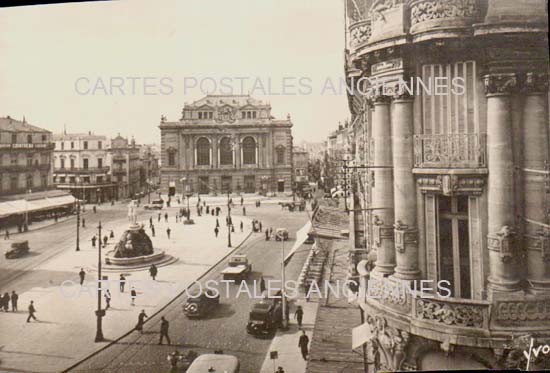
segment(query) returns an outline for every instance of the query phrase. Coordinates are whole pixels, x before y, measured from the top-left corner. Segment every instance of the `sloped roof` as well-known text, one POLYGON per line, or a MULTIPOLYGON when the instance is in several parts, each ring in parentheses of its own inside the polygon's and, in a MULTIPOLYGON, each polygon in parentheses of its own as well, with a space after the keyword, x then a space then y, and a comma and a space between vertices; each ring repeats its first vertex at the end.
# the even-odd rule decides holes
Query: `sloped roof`
POLYGON ((201 99, 193 102, 184 106, 192 108, 197 108, 206 105, 213 107, 217 107, 229 105, 235 107, 243 107, 248 105, 255 106, 269 106, 265 102, 253 98, 249 95, 208 95, 201 99))
POLYGON ((8 116, 6 117, 0 117, 0 131, 9 132, 33 132, 50 133, 50 131, 35 126, 30 124, 25 121, 20 121, 8 116))

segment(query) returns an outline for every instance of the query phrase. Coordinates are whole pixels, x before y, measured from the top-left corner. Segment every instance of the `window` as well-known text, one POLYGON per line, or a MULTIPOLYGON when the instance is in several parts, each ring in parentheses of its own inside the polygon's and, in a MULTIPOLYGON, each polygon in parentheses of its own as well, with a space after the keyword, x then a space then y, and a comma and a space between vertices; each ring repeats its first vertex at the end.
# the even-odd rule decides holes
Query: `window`
POLYGON ((213 112, 209 112, 208 115, 208 119, 213 119, 213 112))
POLYGON ((220 142, 220 165, 232 165, 233 163, 233 151, 231 141, 232 140, 228 137, 224 137, 220 142))
POLYGON ((197 141, 197 165, 210 165, 210 142, 207 138, 203 137, 197 141))
POLYGON ((64 150, 64 142, 61 142, 61 150, 64 150))
POLYGON ((74 142, 71 142, 70 145, 71 149, 74 149, 74 142))
POLYGON ((17 143, 17 133, 16 135, 15 133, 11 135, 11 143, 13 144, 17 143))
POLYGON ((247 114, 247 119, 251 119, 252 115, 250 111, 248 111, 247 114))
POLYGON ((32 154, 27 154, 27 166, 32 166, 33 162, 33 158, 32 154))
POLYGON ((203 117, 203 113, 202 112, 198 112, 198 119, 202 119, 203 117))
POLYGON ((27 174, 26 181, 26 188, 29 189, 33 188, 33 176, 29 174, 28 176, 27 174))
POLYGON ((242 119, 245 119, 246 117, 246 112, 244 111, 241 112, 242 116, 242 119))
POLYGON ((168 165, 171 166, 175 166, 175 152, 173 151, 169 151, 168 154, 168 165))
POLYGON ((47 140, 47 135, 43 134, 42 137, 42 142, 46 142, 47 140))
POLYGON ((11 165, 17 165, 18 158, 17 154, 12 154, 11 157, 11 165))
POLYGON ((97 176, 96 178, 96 182, 98 183, 102 183, 103 181, 103 176, 97 176))
POLYGON ((256 142, 254 138, 249 136, 244 139, 242 144, 243 148, 243 164, 256 164, 256 142))
POLYGON ((88 141, 84 141, 83 144, 83 149, 88 149, 88 141))
POLYGON ((41 186, 42 188, 46 188, 48 184, 48 179, 47 175, 41 175, 41 186))
POLYGON ((102 149, 102 141, 98 141, 98 149, 102 149))
POLYGON ((18 188, 18 180, 17 176, 11 176, 10 179, 10 190, 12 191, 16 191, 18 188))
POLYGON ((280 146, 276 148, 276 156, 277 164, 285 164, 285 150, 283 146, 280 146))
POLYGON ((97 161, 97 166, 98 168, 102 168, 103 166, 103 160, 102 158, 98 158, 97 161))
POLYGON ((83 161, 83 167, 84 169, 88 169, 89 164, 89 160, 86 158, 84 158, 83 161))
POLYGON ((65 159, 61 158, 60 161, 60 168, 63 169, 65 168, 65 159))
POLYGON ((73 169, 75 168, 75 161, 76 160, 72 159, 70 161, 70 168, 73 169))
POLYGON ((66 177, 59 177, 59 183, 65 183, 66 181, 66 177))
POLYGON ((252 114, 252 116, 255 120, 256 119, 257 113, 255 110, 252 114))
POLYGON ((32 142, 32 135, 28 134, 30 135, 27 135, 27 142, 28 144, 32 144, 33 140, 32 142))

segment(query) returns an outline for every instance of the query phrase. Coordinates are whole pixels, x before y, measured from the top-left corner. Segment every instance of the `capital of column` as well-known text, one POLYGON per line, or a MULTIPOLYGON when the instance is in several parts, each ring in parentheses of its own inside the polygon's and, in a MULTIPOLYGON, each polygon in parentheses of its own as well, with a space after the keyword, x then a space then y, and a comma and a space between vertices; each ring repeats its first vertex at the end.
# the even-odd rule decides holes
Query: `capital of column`
POLYGON ((484 82, 485 92, 487 96, 506 95, 512 94, 517 87, 518 83, 517 74, 513 73, 504 73, 500 74, 489 74, 484 76, 484 82))
POLYGON ((369 93, 368 99, 371 103, 371 105, 390 105, 392 96, 388 94, 387 90, 386 90, 384 85, 378 85, 370 90, 370 95, 369 93))
POLYGON ((549 76, 545 73, 541 73, 529 72, 525 75, 525 79, 523 82, 521 89, 523 93, 532 95, 539 94, 544 94, 548 92, 549 86, 549 76))

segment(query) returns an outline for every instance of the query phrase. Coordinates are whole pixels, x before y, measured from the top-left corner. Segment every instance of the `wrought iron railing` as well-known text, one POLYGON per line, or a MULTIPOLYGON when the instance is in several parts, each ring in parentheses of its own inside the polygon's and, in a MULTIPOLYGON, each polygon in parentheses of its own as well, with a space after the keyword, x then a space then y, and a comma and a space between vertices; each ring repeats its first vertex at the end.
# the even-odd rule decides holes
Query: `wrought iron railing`
POLYGON ((486 134, 444 134, 428 135, 414 135, 414 145, 415 167, 420 168, 482 168, 486 167, 486 134))

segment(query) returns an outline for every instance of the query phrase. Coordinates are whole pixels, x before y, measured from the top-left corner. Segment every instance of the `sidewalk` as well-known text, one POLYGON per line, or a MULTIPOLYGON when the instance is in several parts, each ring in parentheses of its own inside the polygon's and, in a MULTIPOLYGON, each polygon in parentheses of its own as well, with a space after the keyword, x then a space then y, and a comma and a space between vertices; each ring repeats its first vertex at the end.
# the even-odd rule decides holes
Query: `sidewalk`
MULTIPOLYGON (((0 336, 0 371, 51 372, 61 371, 110 342, 94 343, 96 331, 96 318, 94 312, 97 307, 96 271, 98 252, 86 244, 80 252, 68 251, 37 267, 28 275, 43 279, 43 285, 33 287, 21 294, 19 300, 19 313, 0 313, 2 332, 0 336), (30 300, 34 301, 37 312, 38 322, 26 323, 27 311, 30 300), (87 274, 83 287, 79 285, 78 273, 82 266, 87 274)), ((233 220, 236 225, 243 221, 246 230, 241 234, 239 228, 232 233, 233 247, 228 249, 224 225, 218 237, 214 239, 215 216, 193 216, 196 225, 186 225, 175 223, 174 212, 169 208, 169 222, 165 223, 163 218, 158 223, 156 211, 152 213, 157 237, 151 237, 155 250, 161 250, 180 259, 175 264, 159 267, 157 281, 151 281, 147 269, 124 272, 128 282, 124 293, 120 293, 118 284, 112 283, 109 288, 112 295, 111 306, 103 320, 103 335, 108 340, 113 340, 131 330, 135 326, 138 313, 143 309, 150 317, 185 289, 197 278, 207 271, 247 238, 250 232, 250 219, 236 215, 233 220), (129 291, 132 282, 136 287, 138 294, 135 306, 131 306, 129 291), (171 238, 167 238, 166 227, 171 228, 171 238)), ((110 280, 118 280, 119 272, 105 272, 110 280)), ((147 234, 150 234, 147 215, 141 222, 145 225, 147 234)), ((122 232, 128 222, 114 228, 116 232, 122 232)), ((60 245, 65 243, 60 236, 60 245)), ((105 308, 104 297, 101 302, 105 308)))
POLYGON ((280 365, 286 373, 301 373, 306 371, 306 366, 307 362, 302 357, 300 348, 298 346, 298 342, 301 334, 302 334, 295 319, 293 319, 295 310, 298 305, 302 306, 304 313, 302 328, 311 340, 318 309, 318 299, 311 299, 308 303, 303 297, 295 302, 292 308, 291 307, 289 329, 285 331, 279 329, 264 360, 260 373, 274 373, 280 365), (277 350, 278 359, 274 360, 270 359, 270 353, 277 350))

